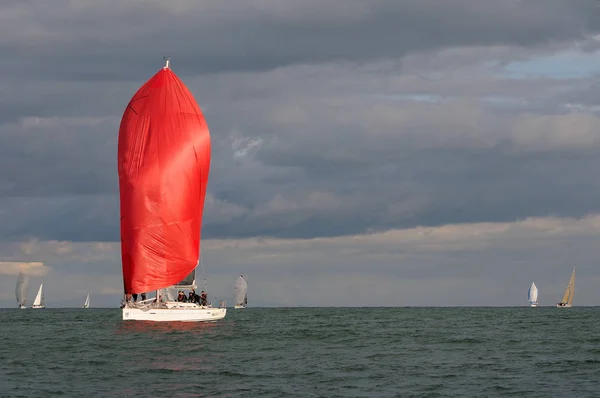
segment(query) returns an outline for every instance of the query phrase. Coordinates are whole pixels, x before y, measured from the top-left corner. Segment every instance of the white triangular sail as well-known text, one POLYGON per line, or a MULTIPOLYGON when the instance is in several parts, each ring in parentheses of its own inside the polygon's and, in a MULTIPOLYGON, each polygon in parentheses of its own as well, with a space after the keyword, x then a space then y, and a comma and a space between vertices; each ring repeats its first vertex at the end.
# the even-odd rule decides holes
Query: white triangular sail
POLYGON ((89 308, 90 304, 90 296, 88 292, 86 299, 84 303, 83 308, 89 308))
POLYGON ((20 308, 25 308, 27 299, 28 277, 21 272, 20 272, 17 280, 15 294, 16 292, 16 299, 18 303, 20 308))
POLYGON ((33 303, 32 308, 44 308, 44 301, 43 286, 43 282, 40 286, 36 296, 33 303))
POLYGON ((245 307, 247 303, 247 283, 242 274, 237 280, 234 289, 235 298, 234 299, 234 303, 236 307, 245 307))
POLYGON ((538 303, 538 289, 534 282, 532 282, 532 284, 529 289, 528 294, 528 300, 531 306, 532 305, 537 305, 538 303))

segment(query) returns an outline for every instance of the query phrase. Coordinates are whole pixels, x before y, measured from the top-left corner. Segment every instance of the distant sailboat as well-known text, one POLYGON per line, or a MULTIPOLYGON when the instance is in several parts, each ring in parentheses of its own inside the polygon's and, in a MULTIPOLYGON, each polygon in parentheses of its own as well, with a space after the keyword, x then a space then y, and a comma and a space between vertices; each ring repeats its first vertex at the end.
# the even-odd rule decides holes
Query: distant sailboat
POLYGON ((83 308, 89 308, 90 304, 90 296, 88 292, 86 299, 84 303, 83 308))
POLYGON ((43 287, 43 282, 40 286, 32 306, 32 308, 45 308, 44 302, 43 287))
POLYGON ((529 289, 528 294, 528 300, 530 304, 531 307, 536 307, 538 303, 538 289, 534 282, 532 282, 532 284, 529 289))
POLYGON ((21 272, 20 272, 17 280, 15 294, 16 292, 16 298, 20 309, 25 309, 26 307, 27 296, 28 278, 21 272))
POLYGON ((575 268, 574 266, 567 288, 566 287, 562 300, 555 306, 560 307, 564 307, 568 308, 572 307, 573 300, 574 296, 575 272, 575 268))
POLYGON ((234 308, 239 309, 246 308, 247 304, 247 283, 242 274, 236 281, 235 287, 234 285, 235 295, 234 308))

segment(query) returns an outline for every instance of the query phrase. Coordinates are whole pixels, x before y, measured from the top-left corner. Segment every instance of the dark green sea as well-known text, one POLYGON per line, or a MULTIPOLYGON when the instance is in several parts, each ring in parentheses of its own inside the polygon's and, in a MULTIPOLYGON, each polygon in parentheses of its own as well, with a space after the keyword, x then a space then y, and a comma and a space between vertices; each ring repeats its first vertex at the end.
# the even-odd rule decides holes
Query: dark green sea
POLYGON ((524 308, 251 308, 244 310, 229 309, 224 321, 211 324, 191 323, 169 324, 122 321, 120 309, 90 309, 0 310, 0 397, 148 397, 482 397, 498 396, 557 397, 600 397, 600 308, 590 307, 559 309, 551 307, 524 308))

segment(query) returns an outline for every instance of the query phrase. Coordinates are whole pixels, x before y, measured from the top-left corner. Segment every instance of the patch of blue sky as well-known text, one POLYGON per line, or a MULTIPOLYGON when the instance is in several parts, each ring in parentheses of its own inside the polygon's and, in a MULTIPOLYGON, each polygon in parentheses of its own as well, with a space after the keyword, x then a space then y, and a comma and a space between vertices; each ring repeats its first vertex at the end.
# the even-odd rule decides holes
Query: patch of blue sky
POLYGON ((600 52, 584 52, 571 50, 569 51, 561 52, 548 56, 533 58, 526 61, 517 61, 507 64, 502 75, 506 77, 520 79, 536 77, 542 77, 558 79, 570 79, 585 78, 600 73, 600 52))

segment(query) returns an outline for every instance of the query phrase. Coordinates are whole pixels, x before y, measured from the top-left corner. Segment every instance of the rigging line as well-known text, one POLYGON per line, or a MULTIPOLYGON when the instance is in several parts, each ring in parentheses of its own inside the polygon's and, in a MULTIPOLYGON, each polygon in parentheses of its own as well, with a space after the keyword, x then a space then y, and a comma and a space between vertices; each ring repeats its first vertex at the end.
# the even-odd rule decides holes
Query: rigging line
POLYGON ((203 279, 204 283, 204 290, 208 298, 207 283, 206 277, 205 275, 203 263, 202 258, 203 257, 201 253, 200 258, 200 262, 202 274, 203 279))

